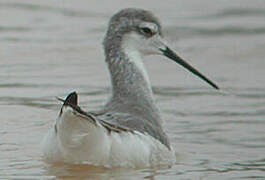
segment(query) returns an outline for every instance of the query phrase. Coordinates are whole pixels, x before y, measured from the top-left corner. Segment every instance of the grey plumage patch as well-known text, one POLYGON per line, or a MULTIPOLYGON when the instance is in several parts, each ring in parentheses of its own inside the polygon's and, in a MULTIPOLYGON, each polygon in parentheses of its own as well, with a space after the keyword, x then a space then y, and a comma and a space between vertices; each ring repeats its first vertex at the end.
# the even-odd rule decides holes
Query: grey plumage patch
POLYGON ((57 131, 57 125, 55 123, 54 128, 56 135, 57 133, 58 129, 57 131))
MULTIPOLYGON (((140 107, 137 111, 133 106, 129 105, 130 109, 129 110, 125 110, 127 105, 124 105, 124 110, 122 107, 116 108, 115 107, 115 112, 108 108, 111 111, 97 112, 93 112, 93 114, 96 118, 112 124, 114 126, 125 127, 132 132, 135 131, 141 132, 143 134, 148 134, 154 138, 158 140, 163 144, 169 149, 170 149, 170 144, 167 136, 163 130, 163 129, 160 123, 159 118, 160 116, 155 117, 156 113, 155 111, 153 115, 148 116, 149 113, 147 113, 141 112, 140 107), (111 116, 107 115, 111 113, 111 116)), ((150 109, 145 108, 145 111, 149 111, 150 109)))

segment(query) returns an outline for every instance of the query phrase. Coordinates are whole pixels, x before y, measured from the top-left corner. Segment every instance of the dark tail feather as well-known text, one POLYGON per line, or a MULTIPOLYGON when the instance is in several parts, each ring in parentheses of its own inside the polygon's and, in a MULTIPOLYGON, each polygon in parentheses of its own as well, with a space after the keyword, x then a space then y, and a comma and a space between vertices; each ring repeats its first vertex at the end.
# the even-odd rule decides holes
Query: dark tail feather
POLYGON ((63 104, 63 105, 60 111, 59 117, 60 116, 62 115, 63 107, 65 106, 69 106, 73 108, 74 109, 79 109, 81 108, 77 105, 78 103, 78 96, 76 92, 73 92, 69 94, 65 99, 65 100, 58 97, 56 97, 57 99, 58 100, 64 103, 63 104))
MULTIPOLYGON (((62 102, 63 102, 63 106, 62 106, 59 116, 61 116, 63 112, 63 107, 66 106, 70 106, 75 111, 80 114, 78 115, 81 116, 86 119, 90 121, 96 125, 96 121, 92 115, 87 113, 81 109, 78 105, 78 96, 76 92, 73 92, 69 94, 65 99, 65 100, 62 99, 57 97, 58 100, 62 102)), ((75 115, 77 115, 76 113, 75 115)))
POLYGON ((76 92, 73 92, 69 94, 64 101, 64 105, 63 103, 64 107, 66 105, 72 105, 77 106, 78 104, 78 96, 76 92))

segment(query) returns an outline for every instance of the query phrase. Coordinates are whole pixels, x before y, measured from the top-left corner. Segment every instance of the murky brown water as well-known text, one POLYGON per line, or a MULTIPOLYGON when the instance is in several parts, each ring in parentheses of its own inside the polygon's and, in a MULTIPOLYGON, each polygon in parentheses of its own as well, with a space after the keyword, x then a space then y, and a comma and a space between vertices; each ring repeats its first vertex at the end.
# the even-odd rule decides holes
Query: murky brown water
POLYGON ((0 7, 0 130, 0 179, 142 179, 265 179, 265 173, 265 22, 265 2, 260 0, 240 0, 228 1, 192 0, 144 1, 98 1, 78 0, 74 1, 52 0, 39 1, 17 0, 0 0, 0 7), (55 96, 63 97, 74 90, 79 93, 82 107, 88 110, 102 106, 110 93, 108 74, 101 44, 109 17, 115 12, 124 7, 141 7, 151 10, 159 17, 165 27, 165 35, 179 54, 219 84, 228 94, 220 93, 212 89, 208 85, 176 65, 162 57, 150 57, 145 61, 153 86, 156 98, 165 120, 165 128, 178 154, 177 163, 170 169, 152 169, 140 170, 118 169, 111 170, 88 166, 73 166, 60 164, 53 166, 44 163, 41 158, 40 141, 57 116, 60 104, 55 100, 55 96))

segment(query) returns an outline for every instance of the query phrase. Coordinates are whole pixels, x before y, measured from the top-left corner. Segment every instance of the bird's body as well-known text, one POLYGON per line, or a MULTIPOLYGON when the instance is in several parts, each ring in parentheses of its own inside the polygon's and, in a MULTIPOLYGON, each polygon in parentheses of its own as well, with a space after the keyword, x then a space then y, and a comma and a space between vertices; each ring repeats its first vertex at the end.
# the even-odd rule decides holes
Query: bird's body
POLYGON ((76 93, 71 93, 64 101, 59 117, 44 139, 43 144, 44 158, 51 162, 62 162, 95 165, 109 167, 134 167, 138 168, 164 165, 169 166, 175 163, 175 152, 171 145, 167 136, 162 127, 162 119, 159 110, 154 101, 151 85, 142 61, 142 56, 153 54, 161 54, 166 56, 178 63, 209 83, 216 88, 217 86, 171 51, 163 40, 162 35, 161 26, 156 17, 149 12, 144 10, 131 8, 120 11, 111 18, 106 36, 104 42, 104 47, 106 58, 106 62, 109 68, 112 85, 112 96, 103 109, 96 112, 84 112, 78 105, 78 98, 76 93))
MULTIPOLYGON (((112 124, 103 124, 100 118, 102 117, 95 116, 96 121, 92 123, 89 117, 83 116, 68 106, 64 106, 62 115, 58 119, 54 128, 51 128, 44 142, 44 155, 50 163, 58 162, 62 162, 78 164, 88 164, 97 166, 112 167, 126 167, 139 168, 157 166, 167 166, 172 165, 175 161, 175 156, 174 152, 159 141, 146 133, 142 133, 136 130, 135 131, 128 128, 124 128, 118 127, 112 124)), ((119 117, 122 118, 123 114, 119 117)))

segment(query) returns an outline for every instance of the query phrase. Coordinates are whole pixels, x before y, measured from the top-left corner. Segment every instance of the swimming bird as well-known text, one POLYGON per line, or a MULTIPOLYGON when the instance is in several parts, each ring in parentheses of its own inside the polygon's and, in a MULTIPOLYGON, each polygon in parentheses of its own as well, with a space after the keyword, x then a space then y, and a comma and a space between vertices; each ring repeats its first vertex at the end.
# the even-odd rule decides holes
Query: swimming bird
POLYGON ((149 55, 163 55, 179 64, 211 85, 214 89, 219 89, 218 86, 211 81, 177 55, 174 51, 170 49, 167 43, 163 38, 162 29, 160 22, 151 12, 145 10, 133 8, 128 8, 120 11, 111 17, 103 44, 105 52, 105 59, 109 69, 112 87, 112 94, 109 100, 103 108, 95 112, 85 112, 78 104, 78 96, 76 92, 70 93, 65 100, 58 99, 64 101, 58 117, 52 128, 48 132, 43 141, 43 158, 50 163, 63 162, 77 164, 87 164, 108 167, 123 167, 142 168, 158 166, 170 166, 175 163, 176 158, 174 149, 170 143, 168 137, 162 127, 162 119, 159 109, 155 103, 150 82, 142 61, 143 57, 149 55))

